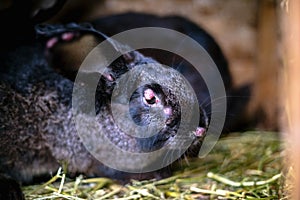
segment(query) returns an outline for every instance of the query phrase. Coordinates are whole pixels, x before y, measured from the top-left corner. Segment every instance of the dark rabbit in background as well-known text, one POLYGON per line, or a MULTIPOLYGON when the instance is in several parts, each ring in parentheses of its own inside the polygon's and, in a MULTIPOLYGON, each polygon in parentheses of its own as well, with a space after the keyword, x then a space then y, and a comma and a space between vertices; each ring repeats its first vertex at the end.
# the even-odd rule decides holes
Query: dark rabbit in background
MULTIPOLYGON (((131 179, 161 178, 168 175, 169 168, 142 174, 126 173, 112 169, 104 165, 92 156, 86 149, 76 132, 71 111, 72 94, 75 77, 82 60, 91 49, 111 35, 127 29, 145 26, 155 26, 164 27, 180 31, 190 36, 202 45, 212 57, 221 73, 227 93, 231 96, 240 95, 241 90, 232 89, 231 79, 226 60, 217 44, 209 34, 191 22, 181 17, 169 17, 161 18, 151 15, 130 13, 123 15, 110 16, 92 21, 92 25, 71 23, 63 25, 39 25, 34 29, 36 21, 28 22, 23 28, 26 34, 22 35, 16 28, 5 22, 6 28, 5 32, 7 41, 13 43, 1 47, 0 62, 0 147, 0 199, 24 199, 18 183, 29 184, 47 178, 56 172, 62 164, 67 164, 67 172, 71 177, 81 173, 89 177, 96 176, 106 176, 125 181, 131 179), (77 52, 73 45, 80 46, 81 51, 77 52), (136 21, 131 19, 141 19, 136 21)), ((148 152, 160 148, 172 139, 178 129, 181 114, 178 99, 183 97, 176 97, 168 88, 155 84, 144 85, 134 92, 130 101, 130 109, 134 122, 141 125, 147 124, 151 114, 148 109, 155 105, 162 108, 165 119, 164 129, 149 140, 136 140, 122 132, 114 123, 111 113, 110 101, 115 82, 119 78, 137 65, 145 63, 161 63, 169 65, 183 74, 193 87, 197 95, 199 102, 200 117, 199 122, 200 134, 195 130, 194 141, 185 154, 191 156, 197 156, 205 133, 201 131, 208 128, 210 117, 210 99, 208 91, 201 76, 195 75, 195 71, 190 64, 180 58, 166 52, 158 52, 151 50, 133 51, 121 56, 108 67, 99 80, 95 96, 96 102, 95 107, 99 125, 105 127, 107 136, 112 138, 112 142, 120 148, 141 152, 148 152)), ((228 111, 224 131, 232 130, 238 127, 238 119, 243 113, 243 107, 247 101, 247 97, 239 101, 233 98, 228 98, 228 111)), ((86 72, 87 79, 97 79, 99 74, 86 72)), ((111 40, 111 46, 118 52, 117 45, 111 40)))

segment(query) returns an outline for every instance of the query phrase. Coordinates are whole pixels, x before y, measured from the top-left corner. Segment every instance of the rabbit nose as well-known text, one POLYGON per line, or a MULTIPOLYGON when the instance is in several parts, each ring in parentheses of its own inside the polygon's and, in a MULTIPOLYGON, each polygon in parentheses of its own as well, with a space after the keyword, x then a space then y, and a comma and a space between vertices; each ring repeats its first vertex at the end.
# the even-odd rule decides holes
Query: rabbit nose
POLYGON ((201 127, 197 127, 196 132, 195 130, 194 134, 196 137, 200 137, 201 138, 205 136, 206 130, 205 128, 201 127))

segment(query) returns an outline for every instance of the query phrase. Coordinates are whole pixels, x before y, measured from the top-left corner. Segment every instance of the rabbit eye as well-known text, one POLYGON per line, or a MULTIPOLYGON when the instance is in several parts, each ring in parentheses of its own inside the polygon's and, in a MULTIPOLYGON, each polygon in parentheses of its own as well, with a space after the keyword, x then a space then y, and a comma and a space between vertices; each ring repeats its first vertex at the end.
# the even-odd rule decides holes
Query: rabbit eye
POLYGON ((143 98, 145 103, 151 106, 152 106, 160 102, 159 98, 157 97, 152 89, 147 89, 144 91, 144 95, 143 98))

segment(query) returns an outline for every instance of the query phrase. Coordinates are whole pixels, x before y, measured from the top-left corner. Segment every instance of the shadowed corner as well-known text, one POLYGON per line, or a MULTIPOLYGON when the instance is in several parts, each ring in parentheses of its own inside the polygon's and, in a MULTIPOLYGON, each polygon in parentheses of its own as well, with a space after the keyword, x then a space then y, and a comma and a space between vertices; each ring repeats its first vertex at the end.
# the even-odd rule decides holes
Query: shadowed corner
POLYGON ((17 182, 6 175, 0 174, 0 199, 7 200, 25 200, 24 194, 23 194, 19 184, 17 182))

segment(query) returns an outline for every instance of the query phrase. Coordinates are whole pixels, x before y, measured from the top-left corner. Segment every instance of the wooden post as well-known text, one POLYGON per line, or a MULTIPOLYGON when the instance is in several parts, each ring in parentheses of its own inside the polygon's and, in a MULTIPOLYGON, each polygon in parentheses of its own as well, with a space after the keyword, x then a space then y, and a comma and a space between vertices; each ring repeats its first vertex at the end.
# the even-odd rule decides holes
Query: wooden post
POLYGON ((278 94, 278 80, 279 62, 277 50, 278 44, 278 22, 276 12, 276 2, 273 0, 259 0, 258 3, 258 12, 257 21, 258 25, 257 40, 257 63, 255 71, 255 77, 254 79, 252 99, 249 106, 249 110, 250 116, 254 116, 258 124, 258 128, 266 130, 278 130, 278 94))
POLYGON ((281 92, 281 95, 286 95, 285 105, 286 117, 286 122, 283 126, 283 130, 286 130, 286 139, 288 151, 289 160, 293 162, 286 163, 287 167, 293 167, 293 171, 295 179, 291 181, 294 189, 293 194, 293 199, 298 200, 300 199, 300 0, 289 0, 284 2, 288 4, 284 12, 283 19, 283 25, 282 29, 284 38, 283 54, 284 68, 284 86, 285 90, 281 92))

